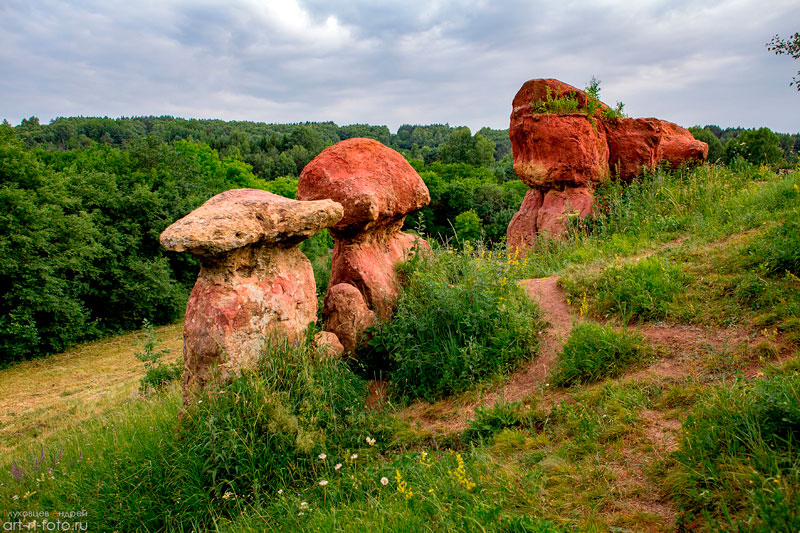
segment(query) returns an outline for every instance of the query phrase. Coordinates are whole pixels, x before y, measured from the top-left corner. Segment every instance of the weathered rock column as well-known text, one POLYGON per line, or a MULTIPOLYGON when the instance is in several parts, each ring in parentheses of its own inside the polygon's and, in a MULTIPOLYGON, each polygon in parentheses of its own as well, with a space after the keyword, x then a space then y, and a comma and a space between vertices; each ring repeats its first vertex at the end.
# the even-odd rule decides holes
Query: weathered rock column
POLYGON ((406 215, 430 203, 429 190, 417 173, 399 153, 372 139, 352 138, 327 148, 305 167, 299 179, 298 198, 305 200, 331 199, 344 205, 344 217, 330 229, 335 242, 330 283, 323 310, 326 330, 335 333, 346 351, 352 351, 358 345, 362 332, 378 318, 385 320, 390 318, 399 290, 395 274, 395 265, 407 257, 414 247, 429 248, 423 239, 400 231, 406 215))
POLYGON ((514 99, 509 134, 512 145, 514 169, 519 178, 531 188, 507 229, 507 245, 522 251, 531 247, 537 235, 546 234, 555 238, 566 231, 566 220, 572 212, 582 219, 592 213, 593 187, 612 177, 628 181, 641 174, 644 167, 653 167, 663 160, 676 167, 685 162, 702 162, 707 155, 708 145, 694 139, 690 132, 672 123, 656 119, 606 118, 603 112, 608 107, 599 101, 591 118, 587 112, 588 96, 577 88, 554 79, 534 79, 524 83, 514 99), (549 98, 571 97, 577 102, 577 113, 540 113, 537 105, 549 98))
POLYGON ((270 339, 296 341, 305 336, 309 324, 316 322, 317 300, 312 265, 296 245, 324 228, 332 226, 343 217, 342 205, 329 200, 303 202, 289 199, 264 191, 249 189, 235 189, 216 195, 201 206, 167 228, 161 235, 160 242, 168 250, 192 253, 200 259, 201 269, 187 305, 184 329, 184 352, 183 399, 186 404, 195 392, 208 382, 215 367, 224 378, 254 364, 270 339))

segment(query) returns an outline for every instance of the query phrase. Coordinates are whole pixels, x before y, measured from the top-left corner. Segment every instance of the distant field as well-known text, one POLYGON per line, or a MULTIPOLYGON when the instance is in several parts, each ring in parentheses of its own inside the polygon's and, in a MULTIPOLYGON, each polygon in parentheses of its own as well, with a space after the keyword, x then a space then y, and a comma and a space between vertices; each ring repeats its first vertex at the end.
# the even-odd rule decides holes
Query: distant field
MULTIPOLYGON (((138 398, 138 381, 143 374, 143 364, 133 356, 139 348, 134 344, 140 333, 131 333, 77 346, 65 352, 40 359, 25 361, 0 370, 0 454, 9 454, 22 445, 28 445, 35 439, 46 440, 66 427, 80 424, 112 410, 124 403, 138 398)), ((164 360, 172 360, 182 354, 182 323, 155 328, 162 347, 171 351, 164 360)))

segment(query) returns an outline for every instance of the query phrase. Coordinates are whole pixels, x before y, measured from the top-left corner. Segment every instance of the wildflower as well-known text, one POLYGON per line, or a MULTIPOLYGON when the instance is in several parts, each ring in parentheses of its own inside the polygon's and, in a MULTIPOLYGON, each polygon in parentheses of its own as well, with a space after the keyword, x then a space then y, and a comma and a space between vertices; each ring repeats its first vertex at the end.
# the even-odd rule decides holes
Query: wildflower
POLYGON ((325 460, 327 457, 328 456, 324 453, 322 453, 317 457, 321 460, 325 460))
POLYGON ((380 479, 380 483, 385 486, 388 485, 389 481, 387 477, 383 477, 380 479))
POLYGON ((223 494, 222 498, 226 500, 230 499, 230 498, 235 496, 232 492, 228 491, 227 491, 223 494))
POLYGON ((309 505, 308 504, 307 502, 303 501, 300 504, 300 508, 303 509, 307 509, 309 505))
POLYGON ((337 463, 334 467, 335 470, 337 471, 341 469, 342 465, 341 463, 337 463))
POLYGON ((17 495, 15 495, 11 498, 15 501, 17 501, 19 498, 19 496, 17 495))
POLYGON ((277 493, 279 494, 277 495, 282 495, 284 491, 282 490, 284 489, 279 489, 277 493))
POLYGON ((366 437, 366 441, 368 445, 373 446, 376 442, 376 440, 374 438, 366 437))
POLYGON ((351 460, 356 460, 358 457, 358 455, 356 454, 352 454, 350 457, 351 460))
POLYGON ((319 485, 323 487, 325 487, 328 483, 328 481, 326 480, 321 480, 320 482, 319 480, 319 485))

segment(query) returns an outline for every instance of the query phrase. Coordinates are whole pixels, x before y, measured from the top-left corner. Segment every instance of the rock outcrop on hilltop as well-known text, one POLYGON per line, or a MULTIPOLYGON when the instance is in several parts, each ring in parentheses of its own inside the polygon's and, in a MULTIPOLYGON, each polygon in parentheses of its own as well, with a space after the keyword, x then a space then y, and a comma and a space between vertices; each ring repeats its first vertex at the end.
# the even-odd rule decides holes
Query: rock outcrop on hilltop
POLYGON ((343 214, 342 206, 331 200, 305 202, 288 199, 265 191, 250 189, 234 189, 214 196, 201 206, 167 228, 160 237, 161 244, 168 250, 192 253, 200 259, 201 269, 187 305, 184 329, 184 357, 183 394, 184 404, 191 401, 193 393, 203 387, 211 378, 212 369, 217 368, 223 378, 253 364, 269 339, 292 342, 304 336, 310 323, 315 323, 317 309, 316 288, 311 263, 296 245, 323 229, 341 221, 343 214))
POLYGON ((554 79, 534 79, 525 83, 513 100, 509 134, 512 144, 514 170, 521 180, 531 187, 519 211, 513 218, 507 230, 508 247, 523 249, 531 246, 536 236, 545 233, 555 237, 564 233, 568 216, 586 217, 592 212, 593 187, 606 180, 616 178, 628 181, 641 174, 644 168, 652 168, 664 160, 674 167, 689 162, 701 162, 707 157, 708 145, 694 138, 688 130, 669 122, 652 118, 637 119, 617 118, 607 112, 609 107, 576 88, 554 79), (556 112, 549 111, 546 104, 565 98, 571 99, 571 106, 563 106, 556 112))
POLYGON ((394 265, 408 256, 414 248, 428 247, 427 243, 419 237, 401 231, 405 216, 430 203, 429 191, 418 174, 399 153, 374 140, 362 138, 351 138, 325 149, 305 167, 299 178, 297 197, 303 200, 331 199, 343 205, 344 217, 329 230, 335 241, 330 282, 323 309, 326 330, 335 333, 346 351, 352 351, 358 344, 364 330, 378 318, 385 320, 389 319, 399 291, 394 265))

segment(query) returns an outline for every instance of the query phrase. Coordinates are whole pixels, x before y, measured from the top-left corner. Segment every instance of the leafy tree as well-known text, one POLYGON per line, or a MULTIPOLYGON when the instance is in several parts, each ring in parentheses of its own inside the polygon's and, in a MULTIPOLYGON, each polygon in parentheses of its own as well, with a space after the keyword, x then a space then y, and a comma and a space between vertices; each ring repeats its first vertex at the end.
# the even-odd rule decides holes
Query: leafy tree
POLYGON ((465 163, 477 166, 488 166, 494 162, 494 143, 477 133, 473 138, 469 128, 464 127, 457 128, 441 146, 442 163, 465 163))
POLYGON ((783 161, 783 153, 780 147, 780 141, 777 135, 768 128, 764 127, 757 130, 749 130, 745 131, 735 139, 732 139, 725 144, 724 151, 724 160, 729 163, 738 158, 741 158, 752 164, 777 164, 783 161))
POLYGON ((707 160, 710 162, 715 162, 723 158, 724 154, 724 150, 722 142, 708 129, 697 126, 694 126, 689 128, 694 138, 707 144, 709 148, 707 160))
MULTIPOLYGON (((768 50, 773 51, 778 55, 788 55, 795 59, 800 59, 800 33, 796 33, 783 40, 779 35, 775 35, 770 42, 766 44, 768 50)), ((800 90, 800 81, 797 77, 793 77, 790 86, 794 84, 799 92, 800 90)), ((800 77, 800 71, 798 71, 798 77, 800 77)))
POLYGON ((482 220, 474 210, 471 209, 458 215, 455 219, 455 231, 460 241, 478 241, 481 237, 482 220))

